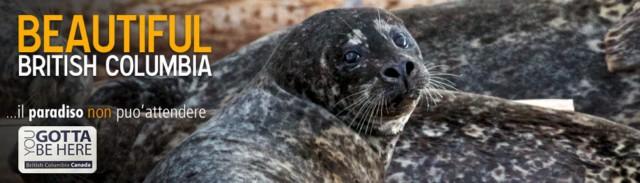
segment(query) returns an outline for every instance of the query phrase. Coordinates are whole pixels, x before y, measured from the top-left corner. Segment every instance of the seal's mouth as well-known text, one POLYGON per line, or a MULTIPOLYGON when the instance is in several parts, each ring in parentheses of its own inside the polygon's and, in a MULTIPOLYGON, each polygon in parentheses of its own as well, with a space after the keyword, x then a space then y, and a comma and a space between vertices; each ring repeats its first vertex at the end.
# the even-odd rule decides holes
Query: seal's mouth
POLYGON ((421 97, 421 90, 417 89, 414 89, 402 91, 388 88, 377 88, 383 90, 370 90, 366 95, 365 99, 354 101, 348 106, 345 114, 339 115, 344 121, 356 131, 363 134, 380 136, 383 135, 394 135, 399 133, 403 128, 409 117, 416 107, 421 97))
POLYGON ((386 112, 385 116, 392 117, 398 116, 408 112, 412 112, 414 109, 416 105, 415 104, 420 98, 421 94, 420 90, 416 89, 412 89, 405 92, 404 92, 393 94, 389 94, 389 98, 391 99, 389 103, 390 103, 386 112))
POLYGON ((389 97, 393 96, 389 106, 385 114, 384 113, 384 118, 376 123, 375 131, 374 135, 382 136, 391 135, 395 135, 401 132, 409 118, 417 106, 420 100, 421 96, 421 89, 414 88, 401 92, 391 93, 389 97))

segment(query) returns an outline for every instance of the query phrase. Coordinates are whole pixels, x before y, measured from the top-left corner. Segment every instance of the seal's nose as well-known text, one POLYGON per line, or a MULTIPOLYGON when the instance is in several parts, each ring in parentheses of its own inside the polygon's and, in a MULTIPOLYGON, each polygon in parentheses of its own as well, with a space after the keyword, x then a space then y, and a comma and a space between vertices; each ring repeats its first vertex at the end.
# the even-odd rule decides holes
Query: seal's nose
POLYGON ((405 89, 409 89, 411 88, 410 83, 407 79, 414 73, 415 67, 415 63, 411 61, 404 61, 399 63, 389 64, 384 67, 381 72, 382 79, 387 82, 392 83, 402 84, 405 88, 405 89))

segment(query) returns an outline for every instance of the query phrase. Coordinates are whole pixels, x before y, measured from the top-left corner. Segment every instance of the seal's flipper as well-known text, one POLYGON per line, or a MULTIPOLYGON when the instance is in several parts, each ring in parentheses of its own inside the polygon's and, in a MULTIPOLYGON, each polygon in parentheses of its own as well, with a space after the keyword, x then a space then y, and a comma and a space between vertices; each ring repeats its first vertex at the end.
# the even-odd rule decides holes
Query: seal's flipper
POLYGON ((611 72, 640 69, 640 2, 637 2, 634 6, 632 11, 625 16, 611 28, 609 30, 605 38, 605 50, 606 56, 605 56, 608 69, 611 72))

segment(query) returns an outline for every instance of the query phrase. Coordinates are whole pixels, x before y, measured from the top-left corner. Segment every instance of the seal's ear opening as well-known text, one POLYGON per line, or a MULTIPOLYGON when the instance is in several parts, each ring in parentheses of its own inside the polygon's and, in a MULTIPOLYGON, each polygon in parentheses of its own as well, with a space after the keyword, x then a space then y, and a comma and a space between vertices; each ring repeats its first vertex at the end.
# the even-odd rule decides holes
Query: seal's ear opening
POLYGON ((632 11, 630 12, 613 26, 606 35, 605 40, 605 58, 609 72, 627 71, 640 70, 640 2, 637 2, 634 6, 632 11))

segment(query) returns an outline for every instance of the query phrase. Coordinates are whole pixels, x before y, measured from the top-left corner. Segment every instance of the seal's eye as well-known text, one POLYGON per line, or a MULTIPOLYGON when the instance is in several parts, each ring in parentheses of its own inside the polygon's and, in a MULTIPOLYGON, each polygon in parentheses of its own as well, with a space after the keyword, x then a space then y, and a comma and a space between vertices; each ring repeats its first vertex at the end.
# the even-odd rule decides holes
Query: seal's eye
POLYGON ((394 36, 393 40, 396 46, 397 46, 401 48, 408 48, 409 45, 407 40, 405 36, 401 34, 400 35, 399 33, 394 36))
POLYGON ((350 51, 345 54, 344 55, 344 61, 348 64, 357 64, 359 60, 360 56, 360 54, 358 52, 354 51, 350 51))

